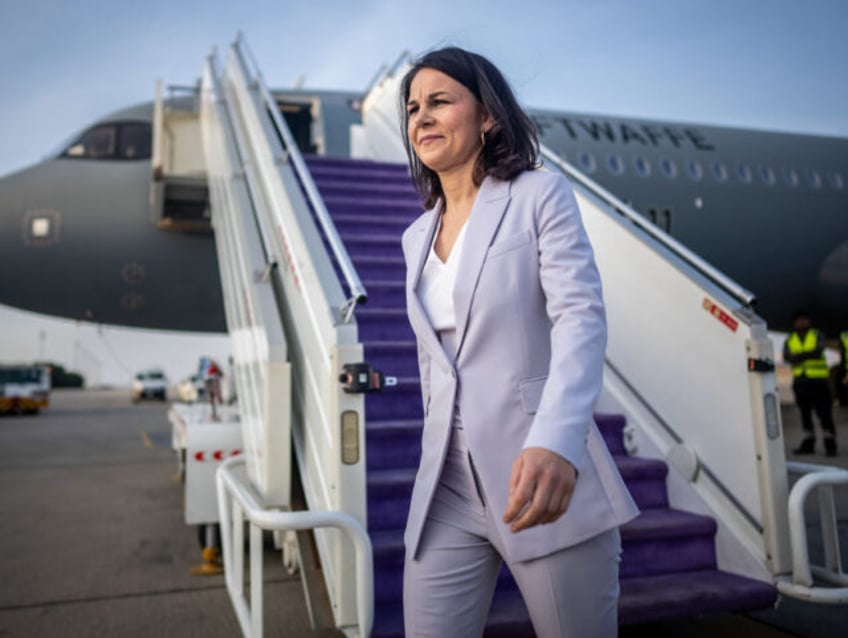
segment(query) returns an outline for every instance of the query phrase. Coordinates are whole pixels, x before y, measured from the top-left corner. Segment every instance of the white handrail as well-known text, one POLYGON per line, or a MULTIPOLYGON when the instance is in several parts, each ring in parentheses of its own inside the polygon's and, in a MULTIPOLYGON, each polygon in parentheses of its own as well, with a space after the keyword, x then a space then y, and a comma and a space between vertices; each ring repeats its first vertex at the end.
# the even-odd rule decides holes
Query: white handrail
MULTIPOLYGON (((347 295, 342 292, 343 280, 333 268, 332 255, 322 241, 320 227, 310 210, 293 165, 253 79, 247 72, 237 51, 230 49, 222 80, 228 115, 246 144, 240 151, 242 172, 257 216, 268 222, 269 242, 281 262, 271 278, 280 320, 288 341, 292 392, 291 416, 292 440, 309 508, 315 511, 341 511, 366 524, 364 396, 345 394, 337 376, 345 363, 363 360, 355 317, 346 323, 338 315, 345 312, 347 295), (342 431, 338 426, 343 413, 354 413, 359 427, 355 432, 361 451, 358 464, 341 463, 342 431)), ((344 536, 329 529, 315 530, 317 548, 322 561, 325 580, 337 627, 354 627, 358 622, 355 558, 344 536)), ((263 493, 263 502, 272 503, 263 493)))
MULTIPOLYGON (((225 103, 227 112, 232 112, 231 100, 221 84, 222 71, 219 66, 217 55, 213 54, 208 57, 209 74, 215 99, 225 103)), ((255 219, 260 229, 259 237, 264 253, 266 264, 266 270, 277 268, 278 259, 268 241, 269 231, 266 227, 264 220, 261 216, 256 216, 255 219)), ((237 156, 239 161, 243 164, 244 159, 240 154, 247 145, 240 130, 231 123, 229 128, 232 132, 233 153, 237 156)), ((245 174, 245 179, 249 180, 253 177, 245 174)))
POLYGON ((279 506, 289 504, 291 468, 284 462, 268 462, 268 459, 290 459, 290 413, 291 387, 287 340, 280 322, 272 282, 266 278, 257 280, 257 273, 270 271, 273 267, 273 258, 262 218, 254 207, 259 201, 251 195, 252 167, 245 167, 244 157, 240 153, 247 147, 232 119, 233 109, 221 84, 214 56, 209 57, 204 74, 201 117, 201 132, 206 156, 210 198, 228 330, 232 339, 233 363, 232 372, 236 385, 243 439, 251 479, 267 501, 279 506))
POLYGON ((372 549, 370 540, 363 526, 353 517, 343 512, 323 511, 306 511, 290 512, 270 511, 260 504, 244 479, 234 473, 235 466, 244 464, 243 458, 233 457, 221 464, 216 474, 217 495, 221 528, 221 538, 227 588, 244 635, 249 638, 261 638, 263 632, 262 599, 262 547, 261 530, 286 531, 334 527, 348 535, 355 547, 356 593, 359 635, 363 638, 369 637, 373 626, 374 595, 372 549), (247 603, 244 593, 242 522, 245 518, 250 524, 250 576, 251 604, 247 603), (228 500, 228 495, 234 499, 232 516, 228 500))
POLYGON ((245 55, 242 49, 248 47, 241 34, 233 46, 247 80, 257 88, 277 130, 282 137, 286 150, 327 239, 329 245, 349 286, 351 297, 340 310, 344 322, 349 323, 356 305, 367 303, 367 293, 331 218, 322 198, 314 182, 297 145, 280 113, 279 108, 265 85, 262 75, 251 54, 245 55), (250 69, 246 58, 250 58, 253 63, 250 69))
POLYGON ((756 301, 756 294, 746 289, 704 260, 685 246, 666 233, 649 222, 630 206, 616 197, 598 183, 586 176, 560 157, 550 147, 540 144, 540 154, 567 175, 570 180, 579 183, 600 199, 613 207, 621 214, 698 271, 717 284, 736 299, 751 308, 756 301))
POLYGON ((848 485, 848 471, 836 467, 794 462, 786 462, 789 473, 804 474, 792 487, 789 498, 789 522, 793 569, 791 577, 778 578, 777 585, 780 592, 786 595, 818 603, 835 604, 848 604, 848 576, 842 570, 836 514, 832 488, 836 485, 848 485), (807 535, 804 506, 807 497, 813 490, 818 490, 820 515, 825 557, 825 566, 811 565, 807 545, 807 535), (814 586, 813 576, 839 587, 824 587, 814 586))

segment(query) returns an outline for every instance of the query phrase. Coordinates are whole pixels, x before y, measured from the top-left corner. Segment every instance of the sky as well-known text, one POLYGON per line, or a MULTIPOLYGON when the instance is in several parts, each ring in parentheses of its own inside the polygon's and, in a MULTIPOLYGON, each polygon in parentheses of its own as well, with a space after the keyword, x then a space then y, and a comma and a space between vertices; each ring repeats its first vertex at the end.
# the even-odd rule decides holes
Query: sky
MULTIPOLYGON (((236 2, 181 0, 134 2, 127 0, 2 0, 0 14, 0 176, 38 161, 60 148, 61 143, 102 116, 132 104, 153 100, 155 83, 193 85, 214 48, 223 53, 241 30, 270 88, 295 86, 363 90, 383 63, 392 63, 403 51, 418 53, 450 43, 484 53, 506 74, 524 105, 582 112, 848 137, 848 0, 558 0, 494 0, 406 2, 401 0, 243 0, 236 2)), ((127 384, 132 371, 156 362, 174 376, 189 374, 197 355, 227 351, 226 337, 188 339, 183 335, 135 331, 46 319, 0 306, 0 361, 53 355, 69 365, 86 360, 100 383, 127 384)))

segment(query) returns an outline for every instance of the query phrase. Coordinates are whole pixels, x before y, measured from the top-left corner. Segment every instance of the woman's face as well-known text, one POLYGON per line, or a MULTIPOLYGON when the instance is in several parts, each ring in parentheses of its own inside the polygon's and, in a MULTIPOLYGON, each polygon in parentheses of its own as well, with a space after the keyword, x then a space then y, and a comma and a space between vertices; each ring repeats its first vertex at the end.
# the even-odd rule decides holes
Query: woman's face
POLYGON ((477 156, 482 147, 481 131, 490 127, 489 118, 484 108, 467 88, 444 73, 430 68, 422 68, 412 79, 407 106, 408 120, 407 133, 413 150, 423 164, 441 176, 451 173, 467 171, 471 174, 477 156))

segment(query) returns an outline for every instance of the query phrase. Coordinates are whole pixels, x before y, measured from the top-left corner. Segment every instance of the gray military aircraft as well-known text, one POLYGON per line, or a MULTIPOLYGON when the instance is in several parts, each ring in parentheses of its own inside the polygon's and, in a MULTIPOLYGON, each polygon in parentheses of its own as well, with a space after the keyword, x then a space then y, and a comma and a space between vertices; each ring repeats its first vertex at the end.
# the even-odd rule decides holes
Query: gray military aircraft
MULTIPOLYGON (((540 141, 685 245, 757 295, 757 309, 773 330, 788 329, 794 309, 809 309, 819 327, 832 336, 848 326, 848 139, 528 109, 540 130, 540 141)), ((152 166, 154 102, 114 112, 83 130, 55 156, 0 179, 0 303, 44 314, 123 326, 204 332, 225 330, 224 311, 202 166, 192 178, 163 185, 158 166, 152 166)), ((360 93, 298 90, 273 93, 302 151, 340 156, 350 155, 350 124, 360 123, 360 93)), ((191 96, 175 97, 169 104, 191 109, 191 96)))

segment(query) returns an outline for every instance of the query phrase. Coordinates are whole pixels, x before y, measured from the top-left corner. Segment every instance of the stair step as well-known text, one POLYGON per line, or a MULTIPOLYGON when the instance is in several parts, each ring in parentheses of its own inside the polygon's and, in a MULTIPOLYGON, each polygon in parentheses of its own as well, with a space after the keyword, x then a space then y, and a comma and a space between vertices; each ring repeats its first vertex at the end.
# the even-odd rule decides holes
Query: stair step
POLYGON ((334 195, 321 193, 330 215, 346 213, 360 214, 364 213, 375 214, 391 214, 403 219, 407 219, 411 222, 419 216, 424 210, 419 200, 372 197, 365 195, 338 194, 334 195))
POLYGON ((364 306, 358 307, 355 312, 359 333, 359 337, 363 342, 395 340, 399 341, 416 339, 409 323, 404 309, 396 308, 376 308, 371 306, 370 302, 364 306))
POLYGON ((383 199, 390 198, 394 200, 403 199, 417 202, 417 194, 409 181, 405 184, 382 180, 377 176, 376 178, 363 179, 356 181, 315 180, 320 192, 329 196, 339 195, 344 196, 361 195, 372 198, 383 199))
POLYGON ((363 178, 375 178, 387 181, 396 181, 408 187, 411 183, 409 172, 404 167, 400 170, 394 166, 389 168, 382 166, 342 165, 316 165, 309 168, 314 181, 318 183, 325 180, 344 181, 353 181, 363 178))
POLYGON ((402 251, 401 244, 398 237, 383 233, 365 234, 343 234, 341 235, 348 253, 355 260, 361 256, 387 256, 402 257, 402 251))
POLYGON ((422 420, 400 420, 378 421, 370 420, 367 425, 366 434, 367 456, 367 470, 396 469, 416 467, 420 459, 422 424, 422 420))
POLYGON ((635 519, 620 527, 623 542, 651 540, 684 536, 693 534, 702 535, 714 535, 717 530, 717 524, 713 518, 706 516, 672 508, 665 508, 661 509, 646 509, 635 519))
POLYGON ((614 414, 596 413, 594 416, 596 424, 604 439, 611 454, 616 455, 627 455, 627 451, 624 445, 624 438, 623 431, 626 424, 626 420, 624 416, 619 414, 614 414))
POLYGON ((373 307, 390 308, 404 307, 406 294, 405 289, 405 282, 402 280, 381 280, 367 279, 362 281, 368 295, 368 304, 373 307))
POLYGON ((375 604, 383 606, 387 603, 398 603, 402 601, 403 567, 405 551, 403 540, 403 529, 389 529, 383 530, 368 531, 372 541, 374 568, 374 588, 375 604))
POLYGON ((417 193, 408 178, 390 174, 383 171, 360 171, 352 173, 345 173, 336 171, 332 173, 326 173, 319 175, 313 174, 314 182, 319 189, 330 194, 334 194, 342 192, 361 192, 372 191, 376 193, 394 193, 400 198, 418 199, 417 193))
MULTIPOLYGON (((380 279, 389 280, 395 277, 399 279, 405 277, 406 269, 401 256, 359 255, 352 259, 355 269, 361 280, 372 279, 380 279), (398 259, 401 263, 397 263, 398 259)), ((397 309, 402 311, 404 316, 403 319, 406 320, 405 306, 397 309)), ((340 273, 340 269, 336 267, 337 273, 340 273)))
POLYGON ((411 222, 409 219, 401 218, 387 214, 382 215, 374 214, 369 211, 364 213, 343 212, 330 214, 339 233, 352 232, 360 231, 364 228, 370 228, 391 234, 396 234, 398 239, 411 222))
POLYGON ((423 418, 422 396, 418 376, 414 377, 399 377, 395 386, 385 388, 382 393, 369 393, 365 395, 365 408, 366 422, 373 420, 379 421, 409 419, 419 419, 423 418))
POLYGON ((665 481, 668 473, 668 467, 666 463, 660 460, 623 456, 615 456, 614 459, 621 475, 625 482, 634 500, 640 509, 661 508, 668 508, 668 498, 665 481))
POLYGON ((374 341, 365 343, 365 359, 374 368, 381 371, 387 376, 404 377, 411 377, 418 374, 417 351, 416 341, 374 341))
MULTIPOLYGON (((621 579, 621 591, 618 614, 619 626, 721 611, 734 612, 765 608, 773 605, 777 597, 777 591, 771 584, 715 570, 704 570, 675 574, 621 579)), ((525 605, 518 591, 496 592, 489 615, 485 637, 517 638, 534 636, 525 605)), ((377 605, 373 636, 383 638, 403 636, 402 603, 395 603, 377 605)))
POLYGON ((340 157, 321 155, 305 155, 304 158, 312 173, 313 170, 330 170, 335 169, 346 170, 374 170, 396 172, 400 172, 408 175, 408 164, 400 162, 389 162, 367 159, 353 159, 345 157, 340 157))
POLYGON ((367 478, 367 491, 368 529, 371 534, 376 530, 401 529, 405 526, 414 478, 416 473, 416 469, 406 468, 369 471, 367 478))
MULTIPOLYGON (((620 578, 632 578, 679 572, 692 572, 716 569, 714 545, 715 522, 710 518, 677 510, 647 510, 636 519, 621 528, 623 550, 620 571, 620 578)), ((371 533, 374 552, 376 598, 377 602, 392 602, 400 600, 401 574, 396 573, 396 569, 403 564, 403 552, 402 529, 382 529, 371 533)), ((498 591, 516 590, 517 586, 505 565, 499 576, 498 591)))
POLYGON ((621 577, 632 577, 674 572, 716 569, 715 540, 716 524, 713 518, 673 509, 644 509, 638 517, 621 528, 622 546, 623 550, 620 571, 621 577))
POLYGON ((774 604, 777 594, 775 587, 768 583, 715 570, 699 571, 621 579, 621 594, 619 606, 619 624, 630 624, 696 615, 703 613, 721 611, 733 612, 764 608, 774 604))

